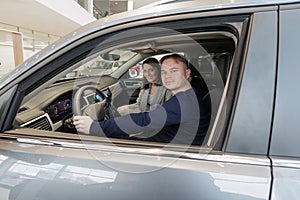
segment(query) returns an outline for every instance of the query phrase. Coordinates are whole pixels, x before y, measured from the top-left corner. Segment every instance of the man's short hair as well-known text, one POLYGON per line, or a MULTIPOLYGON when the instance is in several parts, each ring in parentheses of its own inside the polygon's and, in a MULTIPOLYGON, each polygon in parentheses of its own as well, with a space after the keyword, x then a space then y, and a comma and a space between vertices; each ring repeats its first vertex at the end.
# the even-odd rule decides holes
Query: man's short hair
POLYGON ((174 59, 176 63, 182 62, 183 63, 184 63, 186 68, 188 68, 188 63, 187 59, 183 56, 179 55, 181 54, 174 53, 172 54, 171 54, 164 56, 161 58, 159 63, 162 64, 166 59, 170 59, 170 58, 174 59))

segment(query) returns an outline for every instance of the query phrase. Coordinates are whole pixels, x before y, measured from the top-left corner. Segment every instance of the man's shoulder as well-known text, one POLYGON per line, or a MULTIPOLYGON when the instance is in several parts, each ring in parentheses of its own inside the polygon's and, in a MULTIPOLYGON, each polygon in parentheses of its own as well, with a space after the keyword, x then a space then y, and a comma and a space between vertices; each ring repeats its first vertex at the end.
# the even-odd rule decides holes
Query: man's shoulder
POLYGON ((201 104, 203 103, 202 96, 201 92, 198 90, 194 88, 191 88, 185 91, 181 92, 180 92, 175 95, 177 99, 180 103, 186 104, 190 104, 190 106, 195 106, 197 104, 201 104))
POLYGON ((186 97, 197 96, 198 92, 198 91, 193 88, 190 88, 190 89, 183 91, 179 92, 174 96, 179 97, 186 97))

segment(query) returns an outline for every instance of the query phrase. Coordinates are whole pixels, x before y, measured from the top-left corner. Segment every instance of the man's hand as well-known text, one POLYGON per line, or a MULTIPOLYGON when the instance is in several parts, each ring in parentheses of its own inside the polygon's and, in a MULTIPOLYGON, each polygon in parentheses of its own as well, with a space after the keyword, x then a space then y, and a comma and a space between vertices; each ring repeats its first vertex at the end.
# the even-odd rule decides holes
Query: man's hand
POLYGON ((73 119, 73 123, 75 126, 77 130, 77 132, 85 134, 89 134, 90 128, 93 121, 89 116, 74 116, 73 119))

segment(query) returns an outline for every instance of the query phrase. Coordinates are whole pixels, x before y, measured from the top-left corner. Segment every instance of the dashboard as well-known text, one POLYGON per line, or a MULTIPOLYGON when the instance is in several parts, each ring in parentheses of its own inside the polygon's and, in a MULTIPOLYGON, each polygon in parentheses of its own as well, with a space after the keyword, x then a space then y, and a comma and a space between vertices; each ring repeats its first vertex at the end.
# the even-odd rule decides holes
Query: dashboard
POLYGON ((68 116, 72 114, 72 105, 73 107, 72 98, 72 93, 69 92, 59 97, 49 105, 46 107, 44 111, 48 114, 52 122, 55 123, 62 120, 68 116))
MULTIPOLYGON (((73 93, 72 92, 68 92, 60 96, 46 107, 44 111, 48 114, 50 118, 53 123, 56 123, 69 117, 72 115, 72 110, 73 106, 72 97, 73 93)), ((102 102, 106 98, 108 97, 110 92, 108 88, 102 91, 101 92, 101 93, 94 90, 88 91, 87 91, 86 95, 85 93, 81 100, 81 107, 85 107, 85 106, 99 102, 102 102)))
POLYGON ((53 123, 55 123, 61 120, 66 117, 70 114, 72 113, 72 100, 70 99, 64 99, 66 100, 56 102, 48 106, 45 110, 46 114, 47 112, 48 114, 51 119, 53 123))
MULTIPOLYGON (((67 123, 69 122, 73 115, 74 104, 73 97, 76 91, 76 88, 74 88, 74 81, 69 81, 60 82, 56 83, 35 94, 24 102, 18 111, 18 113, 15 119, 14 125, 16 128, 23 127, 45 130, 57 131, 64 132, 68 132, 70 131, 65 129, 67 123)), ((102 85, 101 90, 97 90, 93 89, 84 91, 80 100, 80 104, 81 108, 99 102, 105 101, 110 104, 112 95, 109 87, 117 82, 117 80, 113 78, 108 76, 103 76, 99 82, 98 77, 94 80, 90 77, 79 79, 77 80, 76 84, 78 88, 87 85, 102 85)))

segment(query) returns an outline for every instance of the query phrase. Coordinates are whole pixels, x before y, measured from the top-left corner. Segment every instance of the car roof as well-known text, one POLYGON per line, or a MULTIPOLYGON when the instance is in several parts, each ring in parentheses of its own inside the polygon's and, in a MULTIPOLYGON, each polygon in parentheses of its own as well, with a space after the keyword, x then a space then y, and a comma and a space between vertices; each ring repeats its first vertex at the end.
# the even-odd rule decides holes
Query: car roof
POLYGON ((10 73, 1 78, 0 89, 29 69, 34 65, 58 50, 71 43, 85 36, 103 29, 121 24, 138 20, 153 18, 161 16, 175 15, 176 14, 191 13, 197 11, 223 10, 233 8, 237 10, 241 8, 264 6, 272 6, 296 2, 300 2, 299 0, 170 0, 160 1, 160 2, 152 7, 150 5, 134 10, 105 17, 90 23, 74 31, 55 42, 23 62, 23 63, 10 73))
POLYGON ((147 18, 152 17, 164 16, 176 14, 181 14, 191 12, 199 11, 220 10, 232 8, 243 8, 247 7, 270 6, 279 5, 290 3, 300 2, 299 0, 171 0, 167 1, 161 1, 161 4, 153 4, 153 6, 150 4, 141 8, 134 10, 112 15, 90 23, 91 26, 99 25, 103 27, 107 27, 110 23, 115 22, 121 23, 134 20, 147 18))
POLYGON ((242 3, 244 5, 248 4, 252 4, 253 6, 253 2, 256 6, 259 3, 265 4, 274 3, 285 3, 298 2, 296 1, 290 0, 284 1, 286 0, 280 1, 282 0, 277 1, 271 0, 259 0, 261 1, 255 0, 241 0, 243 1, 235 0, 211 0, 213 1, 205 0, 160 0, 153 3, 148 4, 142 7, 143 8, 147 8, 155 6, 164 5, 168 4, 169 5, 180 2, 190 2, 194 4, 196 2, 200 2, 205 5, 212 4, 216 5, 217 4, 227 4, 228 2, 232 4, 238 3, 242 3))
POLYGON ((81 35, 82 33, 87 34, 116 25, 121 24, 132 21, 162 16, 166 16, 170 15, 188 13, 198 11, 221 10, 235 8, 239 13, 238 8, 252 7, 267 6, 267 5, 272 6, 283 4, 298 2, 300 3, 300 0, 165 0, 159 2, 160 4, 155 5, 150 8, 151 4, 142 8, 108 16, 92 22, 78 29, 67 35, 68 39, 67 41, 77 40, 81 35), (70 39, 73 37, 75 39, 70 39))

